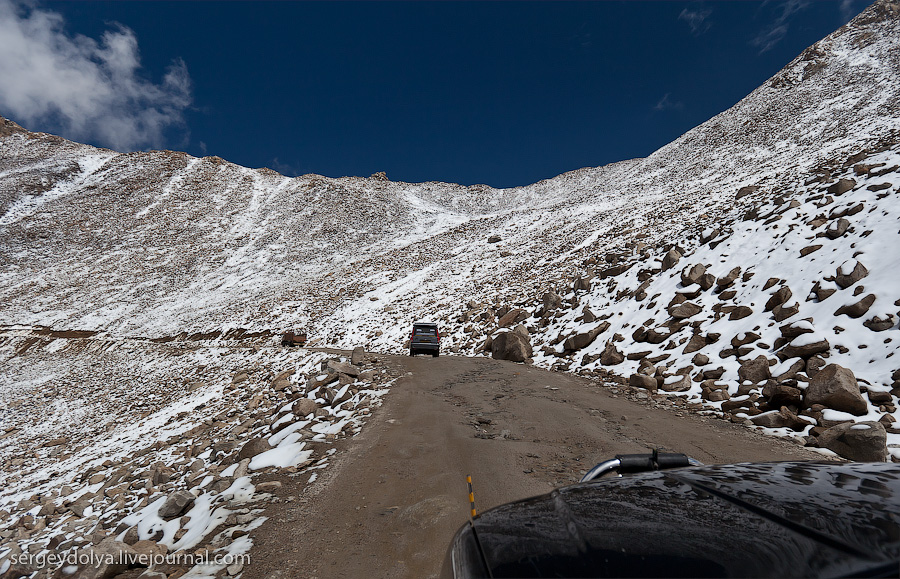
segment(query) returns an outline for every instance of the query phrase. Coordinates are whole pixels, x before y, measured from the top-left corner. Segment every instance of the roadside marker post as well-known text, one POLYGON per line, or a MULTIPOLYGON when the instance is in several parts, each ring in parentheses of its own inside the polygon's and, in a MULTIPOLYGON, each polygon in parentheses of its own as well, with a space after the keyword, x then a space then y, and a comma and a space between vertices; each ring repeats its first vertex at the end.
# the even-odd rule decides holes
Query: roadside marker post
POLYGON ((471 506, 470 515, 470 519, 474 518, 477 514, 476 512, 472 482, 472 478, 471 475, 467 475, 467 481, 469 494, 470 508, 471 506))

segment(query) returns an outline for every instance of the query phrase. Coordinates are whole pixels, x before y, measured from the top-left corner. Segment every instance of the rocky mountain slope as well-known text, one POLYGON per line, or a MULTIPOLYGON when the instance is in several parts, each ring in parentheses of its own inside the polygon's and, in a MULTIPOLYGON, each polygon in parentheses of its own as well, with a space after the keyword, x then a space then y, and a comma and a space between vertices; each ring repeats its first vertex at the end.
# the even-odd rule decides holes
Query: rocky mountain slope
POLYGON ((258 438, 281 450, 276 468, 312 468, 289 463, 328 457, 323 446, 307 457, 303 452, 355 428, 392 378, 372 359, 352 369, 322 355, 280 350, 276 338, 284 328, 303 327, 321 344, 400 353, 414 319, 439 321, 444 354, 492 355, 595 376, 639 394, 671 401, 854 459, 900 459, 897 398, 900 393, 900 293, 895 272, 900 268, 900 3, 880 0, 843 28, 811 47, 747 98, 644 159, 574 171, 530 186, 503 190, 438 183, 397 183, 377 174, 369 178, 284 177, 274 172, 168 151, 120 154, 29 131, 0 119, 0 469, 8 483, 0 492, 0 575, 16 550, 72 549, 118 537, 192 550, 186 535, 227 552, 251 523, 252 472, 225 471, 271 449, 243 447, 258 438), (193 514, 154 518, 164 503, 188 489, 202 508, 193 514), (212 525, 217 507, 230 522, 226 538, 212 525))

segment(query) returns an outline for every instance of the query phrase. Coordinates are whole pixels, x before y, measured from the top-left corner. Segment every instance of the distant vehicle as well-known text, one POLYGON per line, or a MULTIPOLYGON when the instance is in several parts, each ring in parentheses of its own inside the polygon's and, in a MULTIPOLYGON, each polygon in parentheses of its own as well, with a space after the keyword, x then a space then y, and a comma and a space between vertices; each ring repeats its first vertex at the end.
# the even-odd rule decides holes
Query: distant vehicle
POLYGON ((438 327, 436 323, 426 322, 416 322, 413 326, 410 339, 410 355, 414 356, 418 353, 430 354, 434 357, 439 356, 440 342, 440 335, 438 327))
POLYGON ((281 344, 283 346, 304 346, 307 341, 307 334, 304 330, 292 331, 294 330, 289 330, 282 335, 281 344))
POLYGON ((451 544, 441 576, 462 578, 608 577, 897 577, 900 570, 900 464, 874 463, 789 462, 694 466, 684 454, 621 455, 594 468, 580 483, 555 490, 549 494, 506 504, 477 515, 457 532, 451 544), (611 470, 637 475, 622 477, 598 478, 611 470))

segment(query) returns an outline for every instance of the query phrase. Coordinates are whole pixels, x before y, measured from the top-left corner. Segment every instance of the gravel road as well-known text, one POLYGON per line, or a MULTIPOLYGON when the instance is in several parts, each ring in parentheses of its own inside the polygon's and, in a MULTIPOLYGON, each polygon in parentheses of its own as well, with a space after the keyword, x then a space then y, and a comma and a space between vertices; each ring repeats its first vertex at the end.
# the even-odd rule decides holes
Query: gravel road
POLYGON ((764 436, 722 420, 702 417, 649 399, 635 401, 591 381, 522 365, 482 358, 382 356, 402 375, 358 437, 340 443, 332 465, 301 493, 296 488, 309 477, 271 476, 284 484, 276 493, 279 499, 267 508, 268 522, 252 533, 254 545, 243 577, 354 578, 421 578, 437 576, 451 537, 468 518, 467 474, 472 476, 478 510, 550 491, 554 487, 576 481, 594 464, 619 453, 644 452, 653 447, 686 453, 705 463, 823 458, 818 454, 786 441, 764 436))

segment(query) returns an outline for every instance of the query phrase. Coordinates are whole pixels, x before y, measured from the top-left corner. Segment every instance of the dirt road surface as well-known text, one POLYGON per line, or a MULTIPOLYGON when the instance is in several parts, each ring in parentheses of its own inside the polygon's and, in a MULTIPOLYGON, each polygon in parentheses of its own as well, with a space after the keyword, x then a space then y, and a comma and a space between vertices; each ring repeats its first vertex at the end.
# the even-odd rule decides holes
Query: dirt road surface
POLYGON ((359 435, 341 444, 332 465, 301 492, 297 482, 305 483, 310 475, 270 477, 284 484, 276 493, 280 500, 267 507, 268 522, 252 533, 254 545, 243 577, 250 579, 269 577, 329 578, 424 578, 437 576, 452 535, 468 518, 467 474, 473 477, 477 509, 482 510, 510 501, 549 492, 554 487, 576 481, 594 464, 619 453, 644 452, 653 447, 686 453, 705 463, 823 458, 818 454, 786 441, 764 436, 722 420, 703 417, 647 400, 643 404, 612 393, 597 382, 526 366, 482 358, 383 357, 403 375, 359 435))

